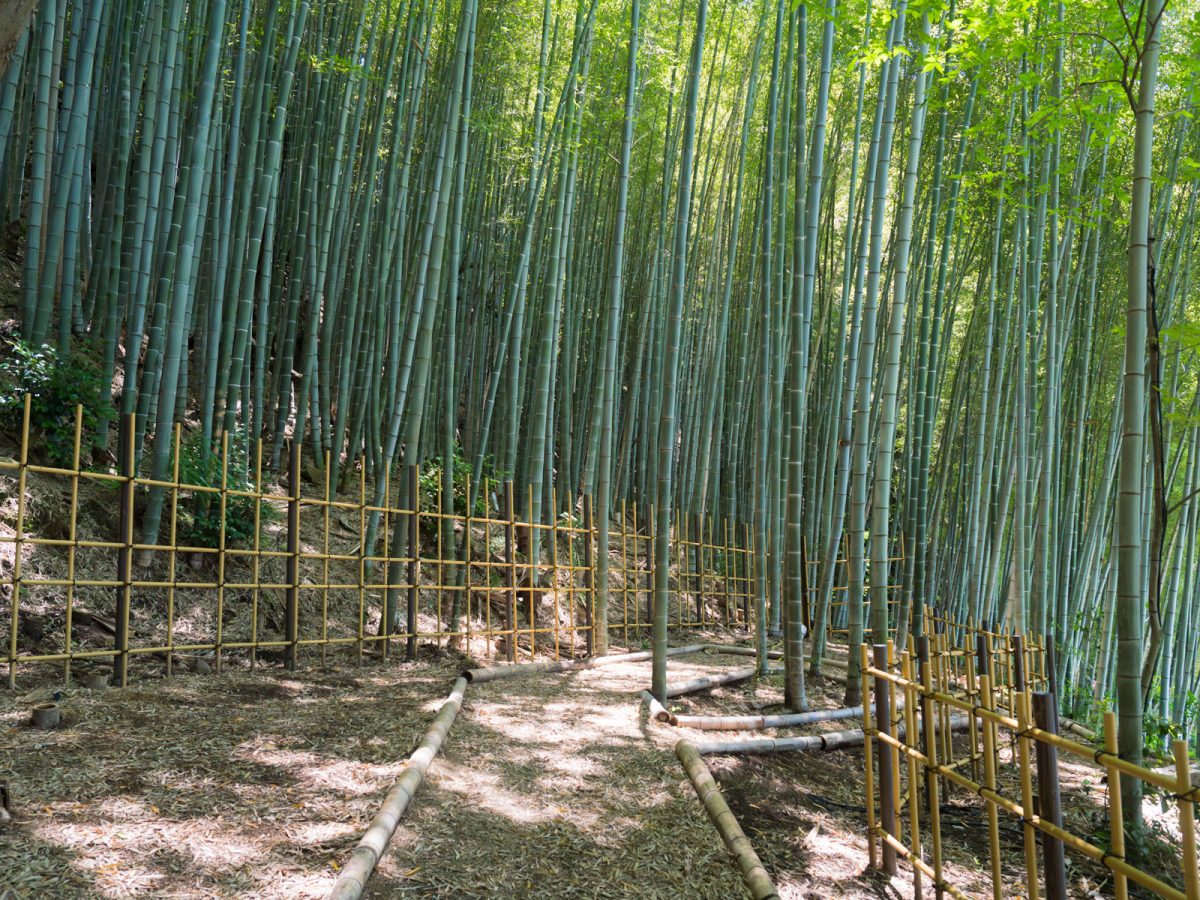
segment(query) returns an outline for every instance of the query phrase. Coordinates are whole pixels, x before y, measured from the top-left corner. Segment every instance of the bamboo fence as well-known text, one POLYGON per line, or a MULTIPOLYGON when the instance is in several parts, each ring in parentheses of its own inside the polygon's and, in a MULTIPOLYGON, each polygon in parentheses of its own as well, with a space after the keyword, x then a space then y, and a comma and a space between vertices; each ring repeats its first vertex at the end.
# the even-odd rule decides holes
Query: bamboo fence
POLYGON ((898 859, 907 860, 915 897, 928 885, 937 897, 967 898, 968 893, 948 880, 944 863, 945 839, 941 821, 944 800, 954 789, 979 797, 986 813, 990 895, 999 900, 1012 890, 1002 874, 1001 819, 1014 818, 1021 831, 1024 891, 1031 900, 1067 898, 1066 850, 1092 861, 1111 873, 1114 896, 1121 900, 1129 897, 1130 881, 1157 896, 1179 900, 1200 900, 1194 815, 1200 789, 1191 783, 1186 741, 1174 741, 1174 774, 1135 765, 1117 755, 1115 714, 1105 713, 1102 746, 1089 746, 1060 735, 1051 653, 1018 635, 963 630, 964 646, 951 650, 946 629, 916 638, 898 655, 892 643, 860 646, 863 697, 873 690, 876 714, 865 708, 865 791, 870 864, 893 877, 899 874, 898 859), (1162 791, 1177 806, 1180 848, 1179 888, 1165 881, 1166 872, 1145 870, 1127 858, 1120 789, 1122 778, 1135 778, 1162 791), (1098 765, 1108 779, 1105 800, 1109 838, 1104 845, 1096 844, 1096 834, 1079 835, 1064 824, 1059 786, 1060 758, 1098 765), (969 739, 965 753, 942 725, 954 714, 969 716, 969 739))
MULTIPOLYGON (((89 467, 81 458, 82 410, 75 414, 73 460, 67 466, 35 463, 27 401, 16 459, 0 456, 0 496, 8 497, 0 527, 0 654, 12 686, 20 666, 57 665, 68 680, 73 666, 112 666, 115 685, 127 684, 131 663, 160 657, 169 671, 186 659, 203 659, 208 667, 276 661, 295 669, 304 657, 348 648, 360 656, 415 655, 417 643, 458 641, 514 661, 537 653, 566 658, 590 654, 595 626, 595 534, 589 497, 547 523, 529 520, 508 481, 482 484, 483 505, 468 509, 469 477, 453 503, 443 503, 439 479, 411 466, 387 486, 379 506, 363 472, 348 492, 328 483, 329 464, 305 477, 298 447, 293 446, 277 483, 266 478, 261 441, 231 448, 237 436, 223 435, 211 455, 212 479, 186 478, 180 467, 186 453, 180 427, 174 428, 171 478, 159 481, 137 474, 132 416, 122 420, 116 463, 89 467), (164 491, 166 512, 158 541, 139 542, 139 510, 149 489, 164 491), (214 524, 207 543, 192 537, 198 509, 214 524), (522 550, 536 539, 544 549, 534 565, 522 550), (103 508, 99 515, 80 516, 84 503, 103 508), (368 548, 371 518, 378 519, 376 539, 368 548), (389 592, 396 616, 382 615, 389 592)), ((682 516, 673 538, 676 588, 670 624, 678 628, 751 627, 757 575, 750 526, 736 521, 682 516)), ((644 511, 624 503, 614 513, 610 530, 609 631, 629 644, 649 636, 654 525, 644 511)))

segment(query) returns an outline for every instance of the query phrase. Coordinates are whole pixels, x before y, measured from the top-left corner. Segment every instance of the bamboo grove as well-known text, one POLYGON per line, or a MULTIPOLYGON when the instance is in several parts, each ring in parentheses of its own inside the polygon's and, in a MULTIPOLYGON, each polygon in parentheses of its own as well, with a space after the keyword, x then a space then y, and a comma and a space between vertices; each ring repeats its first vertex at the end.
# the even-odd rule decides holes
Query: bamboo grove
MULTIPOLYGON (((350 0, 41 0, 0 61, 0 210, 21 236, 7 249, 20 285, 4 301, 26 347, 98 367, 104 408, 136 415, 138 470, 163 479, 177 423, 205 454, 223 432, 243 443, 262 437, 277 469, 293 440, 336 486, 365 478, 381 494, 397 465, 439 460, 445 503, 488 477, 512 478, 537 522, 572 511, 586 492, 604 524, 623 500, 653 508, 658 534, 655 649, 665 649, 669 527, 682 514, 751 522, 758 550, 759 643, 783 635, 788 704, 803 708, 806 672, 820 673, 840 553, 847 557, 849 642, 919 629, 924 609, 1053 637, 1073 712, 1113 699, 1121 715, 1122 753, 1136 759, 1172 730, 1196 734, 1200 623, 1200 286, 1194 278, 1200 135, 1194 123, 1200 31, 1195 3, 1022 0, 677 0, 350 0), (799 612, 806 586, 817 625, 806 641, 799 612), (902 582, 900 608, 889 609, 887 584, 902 582), (821 560, 811 584, 800 562, 821 560)), ((146 542, 158 532, 163 498, 150 490, 140 524, 146 542)), ((598 526, 598 615, 605 616, 607 529, 598 526)), ((94 447, 110 446, 109 415, 96 417, 94 447)), ((849 704, 857 700, 857 654, 850 653, 849 704)), ((665 654, 658 652, 653 687, 665 686, 665 654)))

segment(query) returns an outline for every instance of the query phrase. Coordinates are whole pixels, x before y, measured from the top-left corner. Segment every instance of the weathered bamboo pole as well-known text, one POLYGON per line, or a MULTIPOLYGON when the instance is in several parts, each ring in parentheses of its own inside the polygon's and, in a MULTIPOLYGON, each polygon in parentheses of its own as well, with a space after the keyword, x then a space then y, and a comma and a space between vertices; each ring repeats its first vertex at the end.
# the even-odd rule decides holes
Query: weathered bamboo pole
MULTIPOLYGON (((818 750, 827 751, 862 745, 864 741, 863 729, 850 729, 844 731, 788 738, 765 738, 734 741, 701 742, 694 745, 701 755, 733 754, 739 753, 752 754, 764 754, 818 750)), ((966 731, 969 725, 969 717, 953 717, 950 727, 952 731, 966 731)), ((906 732, 901 725, 892 736, 897 740, 903 740, 906 732)))
MULTIPOLYGON (((709 644, 704 646, 705 650, 710 652, 749 656, 757 656, 757 648, 732 645, 709 644)), ((771 650, 767 652, 768 659, 779 659, 783 658, 783 651, 779 650, 771 650)))
MULTIPOLYGON (((615 663, 644 661, 652 659, 654 651, 640 651, 632 653, 577 660, 568 660, 546 661, 498 667, 484 667, 465 670, 461 675, 470 682, 478 684, 500 679, 532 674, 549 673, 558 673, 588 669, 615 663)), ((705 645, 697 644, 668 649, 667 656, 679 656, 703 651, 705 645)))
POLYGON ((726 846, 735 858, 746 884, 755 900, 778 900, 779 895, 752 846, 724 799, 714 778, 702 759, 697 747, 684 738, 676 744, 675 751, 710 819, 720 834, 726 846))
POLYGON ((357 900, 363 893, 368 880, 396 829, 401 818, 459 712, 468 681, 465 677, 459 677, 421 743, 407 762, 338 878, 329 896, 329 900, 357 900))
POLYGON ((670 698, 748 679, 754 676, 757 672, 757 666, 751 666, 733 670, 724 673, 699 677, 686 682, 666 685, 664 698, 670 698))
POLYGON ((679 727, 687 727, 708 731, 749 731, 793 727, 820 722, 840 720, 862 716, 862 706, 810 711, 805 713, 772 715, 709 716, 689 715, 674 715, 660 705, 655 719, 679 727))

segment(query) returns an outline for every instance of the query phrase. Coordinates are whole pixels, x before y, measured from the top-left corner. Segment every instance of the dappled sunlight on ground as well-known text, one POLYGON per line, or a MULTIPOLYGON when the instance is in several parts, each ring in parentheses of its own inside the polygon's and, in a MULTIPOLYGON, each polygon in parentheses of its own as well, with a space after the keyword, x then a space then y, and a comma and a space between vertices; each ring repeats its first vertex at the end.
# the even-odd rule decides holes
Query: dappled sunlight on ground
MULTIPOLYGON (((26 725, 30 695, 0 697, 0 721, 17 797, 17 825, 0 836, 0 862, 27 894, 40 897, 323 897, 446 696, 461 665, 443 659, 334 672, 245 672, 183 677, 124 690, 64 692, 64 727, 41 733, 26 725)), ((691 898, 725 900, 746 895, 740 876, 671 750, 678 739, 728 740, 796 731, 702 732, 651 722, 638 694, 650 685, 651 664, 645 660, 559 674, 536 674, 469 686, 459 715, 370 883, 369 897, 691 898)), ((868 871, 861 750, 765 756, 713 756, 708 764, 784 899, 836 896, 865 899, 911 894, 903 874, 891 883, 868 871)), ((988 891, 985 815, 972 798, 952 796, 943 813, 947 876, 971 894, 988 891)), ((777 675, 675 699, 671 708, 694 714, 770 712, 782 707, 782 679, 777 675)), ((704 652, 670 659, 668 681, 677 682, 748 665, 749 658, 704 652)), ((1064 790, 1092 816, 1105 791, 1094 767, 1064 763, 1064 790)), ((840 707, 843 685, 830 680, 808 686, 812 708, 840 707)), ((1021 858, 1019 827, 1005 827, 1006 879, 1015 883, 1021 858)), ((856 721, 808 725, 802 734, 858 726, 856 721)))
POLYGON ((269 898, 324 897, 335 878, 335 865, 342 863, 431 718, 427 705, 438 706, 457 666, 389 663, 387 667, 341 672, 230 672, 217 676, 182 675, 166 682, 140 681, 132 689, 91 692, 72 687, 62 692, 63 726, 51 732, 28 727, 28 705, 39 691, 0 695, 0 774, 13 784, 15 824, 0 834, 0 865, 4 885, 38 898, 251 896, 269 898))

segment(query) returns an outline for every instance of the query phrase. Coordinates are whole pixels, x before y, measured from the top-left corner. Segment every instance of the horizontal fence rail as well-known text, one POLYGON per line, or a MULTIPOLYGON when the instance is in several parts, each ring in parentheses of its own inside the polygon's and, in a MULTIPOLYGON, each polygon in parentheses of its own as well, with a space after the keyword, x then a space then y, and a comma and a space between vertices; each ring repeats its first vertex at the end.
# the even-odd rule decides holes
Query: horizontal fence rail
MULTIPOLYGON (((131 416, 121 421, 118 460, 110 466, 86 467, 81 460, 82 410, 76 410, 74 452, 69 466, 33 462, 27 403, 17 458, 0 457, 0 626, 10 686, 22 664, 55 664, 68 679, 73 666, 112 665, 114 682, 126 684, 132 663, 159 659, 169 674, 174 666, 279 663, 294 669, 304 655, 348 648, 360 655, 415 654, 418 642, 451 643, 476 654, 573 656, 591 653, 595 628, 595 534, 590 497, 563 513, 551 491, 552 520, 540 523, 518 511, 533 509, 532 492, 521 503, 509 482, 484 482, 474 509, 469 475, 447 499, 436 467, 408 467, 384 488, 382 504, 360 471, 356 484, 338 491, 329 482, 329 465, 306 472, 294 446, 277 484, 264 478, 263 447, 225 434, 210 454, 197 454, 174 428, 171 478, 158 481, 136 474, 131 416), (141 540, 141 510, 151 489, 165 497, 158 540, 141 540)), ((670 620, 672 627, 751 627, 759 573, 750 526, 730 520, 681 516, 672 539, 673 585, 670 620)), ((611 517, 608 577, 610 635, 640 641, 651 630, 653 520, 632 504, 622 504, 611 517)))
POLYGON ((945 835, 940 824, 945 798, 955 791, 982 799, 986 816, 991 897, 1000 900, 1013 889, 1003 882, 1000 820, 1010 816, 1020 829, 1026 897, 1067 898, 1066 850, 1097 863, 1111 873, 1116 898, 1127 899, 1131 882, 1153 895, 1178 900, 1200 900, 1194 815, 1200 788, 1192 784, 1186 741, 1175 740, 1173 773, 1134 765, 1117 754, 1116 715, 1105 713, 1102 747, 1086 745, 1060 735, 1052 657, 1041 645, 1013 635, 977 630, 933 616, 926 620, 938 628, 916 638, 899 655, 892 644, 859 647, 863 696, 874 695, 875 715, 864 706, 865 791, 870 865, 896 877, 900 858, 910 863, 914 895, 920 897, 927 878, 937 896, 969 897, 963 888, 947 880, 944 863, 945 835), (1127 860, 1121 803, 1122 778, 1135 778, 1164 792, 1177 807, 1181 850, 1177 881, 1164 871, 1148 871, 1127 860), (1099 764, 1107 780, 1105 800, 1109 839, 1102 845, 1064 825, 1058 780, 1060 760, 1099 764), (965 718, 967 739, 954 739, 952 721, 965 718), (951 649, 948 633, 958 633, 962 646, 951 649))
MULTIPOLYGON (((230 663, 299 665, 300 658, 339 649, 384 657, 401 651, 411 659, 421 641, 512 660, 535 653, 573 656, 592 652, 596 618, 595 525, 589 496, 563 512, 552 489, 550 521, 532 521, 533 494, 517 497, 510 482, 486 480, 473 492, 469 473, 456 481, 454 498, 444 497, 438 464, 403 468, 378 492, 361 470, 348 484, 331 485, 329 460, 306 469, 294 444, 277 479, 265 473, 262 443, 226 433, 209 449, 200 448, 176 426, 171 435, 171 476, 159 481, 138 474, 131 417, 120 419, 117 459, 97 465, 84 464, 83 410, 75 410, 72 459, 51 465, 38 455, 27 400, 15 458, 0 456, 0 627, 10 687, 20 665, 57 664, 68 679, 73 666, 111 666, 115 683, 126 684, 131 663, 220 667, 230 663), (162 525, 155 540, 142 540, 142 513, 151 490, 163 496, 162 525)), ((671 627, 753 628, 756 595, 768 588, 768 575, 757 549, 772 539, 733 519, 680 514, 672 533, 671 627)), ((614 507, 609 525, 608 624, 610 637, 628 644, 646 640, 652 628, 653 508, 624 502, 614 507)), ((846 634, 848 563, 844 550, 834 562, 828 634, 846 634)), ((809 629, 819 594, 820 562, 804 554, 810 584, 803 612, 809 629)), ((894 551, 889 607, 900 609, 903 539, 894 551)))

